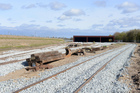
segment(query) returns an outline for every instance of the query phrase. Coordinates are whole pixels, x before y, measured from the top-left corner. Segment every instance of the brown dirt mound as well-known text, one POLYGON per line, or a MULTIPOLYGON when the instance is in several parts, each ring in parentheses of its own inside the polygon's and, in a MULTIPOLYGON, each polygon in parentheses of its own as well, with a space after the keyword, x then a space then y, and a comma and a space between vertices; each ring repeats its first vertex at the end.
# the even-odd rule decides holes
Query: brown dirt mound
POLYGON ((138 74, 133 75, 131 78, 133 79, 133 83, 136 85, 138 90, 140 90, 140 72, 138 72, 138 74))

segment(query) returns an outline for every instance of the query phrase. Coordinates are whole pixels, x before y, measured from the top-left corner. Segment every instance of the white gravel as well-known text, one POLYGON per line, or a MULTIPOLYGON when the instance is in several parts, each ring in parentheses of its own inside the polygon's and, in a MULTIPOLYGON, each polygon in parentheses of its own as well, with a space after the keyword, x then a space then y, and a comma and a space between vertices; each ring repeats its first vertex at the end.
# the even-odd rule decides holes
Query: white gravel
POLYGON ((24 61, 18 61, 20 62, 10 64, 2 65, 0 67, 0 76, 4 76, 11 72, 13 72, 17 70, 19 70, 23 68, 25 68, 24 63, 26 63, 26 61, 22 62, 24 61))
POLYGON ((14 52, 11 53, 10 51, 10 54, 2 55, 0 55, 0 57, 3 56, 1 57, 5 57, 9 56, 11 57, 8 57, 8 58, 4 60, 0 60, 0 64, 1 63, 17 60, 22 60, 23 58, 23 61, 20 61, 15 63, 3 65, 0 66, 0 76, 4 76, 9 73, 14 71, 17 70, 24 68, 25 68, 24 64, 26 63, 26 58, 29 58, 31 54, 43 52, 47 52, 51 51, 62 50, 60 51, 64 50, 65 52, 65 49, 61 49, 65 47, 65 45, 61 45, 63 46, 51 47, 49 47, 41 49, 32 50, 28 51, 17 52, 13 53, 14 52), (21 53, 25 53, 27 54, 19 55, 19 56, 15 54, 20 54, 21 53), (14 55, 12 56, 10 55, 14 55))
POLYGON ((121 72, 123 68, 124 70, 124 64, 129 61, 128 60, 130 57, 130 55, 133 51, 135 47, 135 45, 134 45, 130 48, 128 48, 130 49, 126 51, 114 59, 104 68, 106 69, 104 69, 93 78, 91 82, 86 85, 80 92, 81 93, 86 93, 84 92, 89 93, 129 93, 129 89, 130 90, 126 85, 121 83, 118 81, 117 80, 118 77, 117 77, 121 72))
MULTIPOLYGON (((53 92, 60 93, 71 93, 79 86, 90 76, 94 73, 108 61, 115 56, 124 50, 124 48, 121 49, 117 51, 112 52, 103 56, 99 57, 87 62, 87 63, 82 64, 77 67, 76 67, 65 72, 56 76, 56 77, 49 80, 49 83, 48 80, 45 81, 30 88, 29 88, 26 90, 20 93, 30 92, 30 93, 34 91, 40 92, 39 91, 41 92, 39 93, 45 93, 47 89, 47 93, 55 93, 53 92)), ((88 93, 87 91, 86 93, 88 93)))
POLYGON ((40 49, 36 49, 25 51, 17 51, 15 50, 14 52, 14 49, 11 53, 11 51, 8 52, 7 50, 7 52, 0 55, 0 58, 9 57, 16 55, 17 56, 23 53, 29 53, 27 54, 36 53, 42 52, 45 51, 43 52, 47 51, 45 52, 49 51, 53 51, 63 48, 67 47, 66 46, 65 44, 57 46, 52 46, 40 49))
MULTIPOLYGON (((116 91, 115 92, 123 85, 115 81, 116 77, 116 75, 118 75, 120 68, 123 68, 123 65, 129 57, 128 55, 131 53, 134 47, 134 45, 127 45, 120 49, 104 55, 105 56, 98 57, 92 60, 78 66, 63 73, 58 75, 55 77, 45 81, 32 87, 27 89, 27 90, 22 91, 22 93, 56 93, 71 93, 81 84, 92 74, 95 73, 96 70, 105 64, 105 62, 106 62, 119 53, 128 47, 132 46, 130 47, 132 48, 128 51, 127 51, 119 57, 114 60, 109 64, 111 66, 107 66, 106 69, 97 74, 98 78, 96 78, 96 81, 98 85, 96 85, 96 87, 93 87, 93 86, 89 84, 90 86, 86 85, 81 91, 82 92, 89 93, 93 93, 94 89, 96 88, 96 91, 94 93, 102 93, 102 90, 101 92, 100 87, 104 86, 102 89, 108 89, 106 90, 110 92, 109 93, 116 91), (114 87, 115 85, 120 86, 115 88, 114 87), (116 63, 116 60, 120 60, 122 61, 117 61, 116 63), (113 83, 113 84, 109 83, 113 81, 113 83), (86 86, 87 86, 91 88, 86 88, 86 86), (105 83, 106 87, 103 85, 105 83), (115 82, 117 83, 114 84, 114 82, 115 82), (108 75, 107 77, 105 76, 108 75), (102 74, 100 74, 101 72, 102 74), (103 76, 101 75, 103 74, 103 76), (108 87, 109 86, 111 87, 108 87), (85 88, 87 89, 84 89, 85 88), (88 92, 89 91, 91 92, 88 92), (100 92, 97 92, 98 91, 100 92)), ((40 76, 42 77, 35 77, 28 79, 28 80, 24 78, 11 80, 0 82, 1 92, 4 93, 9 93, 28 85, 32 83, 42 79, 50 76, 65 69, 70 67, 74 65, 82 62, 88 59, 98 56, 97 54, 96 56, 84 57, 75 62, 62 66, 54 68, 49 71, 45 70, 47 71, 40 73, 40 76), (15 81, 17 82, 14 82, 15 81)), ((122 91, 127 91, 130 90, 126 88, 122 91)), ((95 86, 93 83, 90 83, 92 84, 95 86)), ((108 51, 109 52, 112 50, 108 51)), ((99 55, 101 55, 100 53, 99 55)), ((125 85, 124 87, 126 87, 125 85)), ((106 93, 105 91, 104 93, 106 93)))

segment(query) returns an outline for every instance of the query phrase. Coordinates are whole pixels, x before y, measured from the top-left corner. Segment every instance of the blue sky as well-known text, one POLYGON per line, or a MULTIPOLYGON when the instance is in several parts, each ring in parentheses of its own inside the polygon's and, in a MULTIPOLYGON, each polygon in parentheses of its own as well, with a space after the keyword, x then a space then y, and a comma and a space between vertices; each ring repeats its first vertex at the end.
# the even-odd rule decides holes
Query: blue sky
POLYGON ((33 36, 50 37, 54 36, 55 37, 71 37, 74 35, 108 35, 113 34, 117 31, 118 32, 127 31, 133 29, 140 29, 140 1, 138 0, 19 0, 0 0, 0 34, 17 35, 33 36))

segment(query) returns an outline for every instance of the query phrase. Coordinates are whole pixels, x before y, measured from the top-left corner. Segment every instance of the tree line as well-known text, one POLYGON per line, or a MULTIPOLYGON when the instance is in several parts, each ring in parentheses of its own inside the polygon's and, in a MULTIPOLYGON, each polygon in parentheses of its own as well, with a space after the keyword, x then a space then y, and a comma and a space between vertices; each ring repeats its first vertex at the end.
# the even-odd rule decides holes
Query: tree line
POLYGON ((115 32, 114 34, 115 40, 119 41, 128 42, 140 42, 140 29, 134 29, 129 31, 123 32, 115 32))

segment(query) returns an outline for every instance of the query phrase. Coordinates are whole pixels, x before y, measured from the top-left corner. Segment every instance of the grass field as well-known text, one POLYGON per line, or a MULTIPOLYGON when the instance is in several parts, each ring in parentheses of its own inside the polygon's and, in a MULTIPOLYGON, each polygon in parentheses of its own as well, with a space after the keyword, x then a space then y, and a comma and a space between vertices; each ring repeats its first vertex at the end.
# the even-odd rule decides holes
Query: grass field
POLYGON ((64 43, 64 40, 63 39, 49 38, 34 37, 20 36, 5 35, 0 35, 0 51, 3 50, 15 49, 19 48, 23 48, 34 47, 47 45, 56 44, 64 43))

